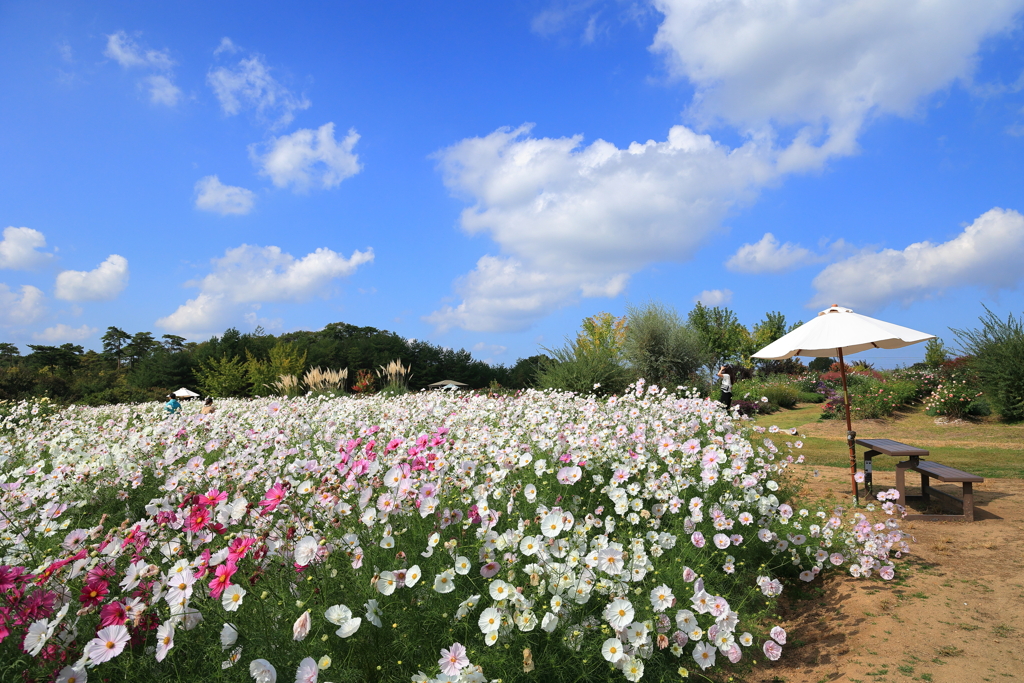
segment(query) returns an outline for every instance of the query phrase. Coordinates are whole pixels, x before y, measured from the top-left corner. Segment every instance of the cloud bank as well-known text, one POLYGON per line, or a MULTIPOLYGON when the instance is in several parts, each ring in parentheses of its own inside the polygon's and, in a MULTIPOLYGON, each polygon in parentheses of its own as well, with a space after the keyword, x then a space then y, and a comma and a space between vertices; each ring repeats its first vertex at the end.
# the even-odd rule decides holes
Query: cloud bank
POLYGON ((312 187, 331 189, 361 170, 357 155, 352 151, 360 136, 352 128, 340 143, 334 139, 334 123, 326 123, 317 130, 301 129, 291 134, 272 139, 266 146, 266 151, 260 155, 256 145, 250 147, 250 155, 259 168, 261 174, 269 177, 275 186, 282 188, 289 187, 302 193, 312 187))
POLYGON ((869 312, 892 303, 908 304, 921 299, 930 298, 950 289, 967 286, 977 286, 994 291, 1018 287, 1024 279, 1024 217, 1016 211, 993 208, 979 217, 959 235, 948 241, 937 244, 927 241, 911 244, 902 250, 886 249, 875 252, 864 252, 828 266, 815 277, 812 284, 817 292, 808 306, 817 308, 839 302, 854 309, 869 312))
POLYGON ((319 248, 298 260, 276 246, 262 247, 244 244, 239 247, 227 250, 224 257, 213 260, 213 270, 201 280, 190 282, 185 285, 199 288, 199 295, 183 304, 173 313, 157 321, 157 326, 174 332, 196 334, 222 331, 227 321, 257 309, 264 303, 289 301, 302 302, 317 296, 328 297, 333 280, 351 275, 360 265, 374 261, 373 250, 355 251, 347 258, 327 248, 319 248))
MULTIPOLYGON (((663 141, 636 142, 622 149, 600 139, 585 146, 582 137, 533 138, 528 125, 463 140, 437 153, 446 186, 469 205, 459 220, 466 233, 488 235, 500 252, 481 257, 475 269, 454 282, 461 301, 436 310, 425 318, 439 328, 459 327, 476 331, 520 331, 553 310, 588 296, 614 296, 622 292, 631 274, 659 261, 684 262, 718 230, 731 209, 754 200, 760 190, 794 173, 820 170, 827 160, 856 152, 858 135, 873 115, 911 115, 928 95, 972 76, 979 47, 986 38, 1009 28, 1022 3, 1018 0, 910 0, 894 4, 885 0, 778 0, 753 3, 742 0, 656 0, 655 6, 664 16, 652 48, 664 57, 671 72, 695 87, 695 95, 685 113, 690 125, 673 126, 663 141), (722 145, 700 130, 721 123, 740 133, 746 141, 736 147, 722 145)), ((798 245, 778 245, 774 237, 738 254, 732 266, 752 272, 769 266, 762 256, 772 254, 791 268, 804 253, 798 245)))

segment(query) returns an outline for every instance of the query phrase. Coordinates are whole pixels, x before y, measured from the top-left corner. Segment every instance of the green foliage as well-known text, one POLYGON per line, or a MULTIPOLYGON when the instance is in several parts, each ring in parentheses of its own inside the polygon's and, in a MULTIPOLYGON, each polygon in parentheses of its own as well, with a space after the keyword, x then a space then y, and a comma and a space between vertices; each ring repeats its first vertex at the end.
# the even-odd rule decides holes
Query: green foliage
POLYGON ((213 358, 202 362, 196 372, 200 387, 206 395, 218 397, 226 397, 241 394, 249 385, 248 374, 246 364, 236 357, 230 357, 226 355, 219 358, 213 358))
POLYGON ((808 370, 812 372, 821 373, 828 372, 831 366, 836 362, 834 358, 826 357, 819 357, 813 359, 808 365, 808 370))
POLYGON ((585 338, 583 342, 578 336, 562 347, 553 349, 544 349, 552 359, 542 365, 537 376, 537 387, 543 389, 554 389, 584 394, 593 393, 604 395, 621 393, 630 382, 631 374, 620 362, 620 350, 613 336, 594 339, 585 338))
POLYGON ((1024 421, 1024 321, 1009 314, 1005 322, 986 307, 986 315, 980 317, 981 327, 973 330, 954 330, 966 352, 973 357, 972 366, 977 373, 983 390, 992 406, 1004 421, 1024 421))
POLYGON ((937 369, 948 360, 948 355, 947 350, 941 339, 937 337, 926 342, 924 363, 928 368, 937 369))
MULTIPOLYGON (((879 379, 870 374, 855 373, 847 375, 847 383, 849 388, 852 419, 874 419, 888 417, 897 411, 917 400, 919 391, 917 383, 910 379, 883 378, 879 379)), ((829 400, 823 408, 822 417, 844 419, 845 413, 841 398, 842 387, 836 379, 826 383, 837 393, 838 400, 829 400)))
POLYGON ((710 375, 714 375, 720 366, 730 361, 740 361, 750 346, 750 335, 745 326, 741 324, 733 311, 726 307, 708 307, 699 302, 690 312, 688 318, 689 326, 697 332, 705 350, 705 365, 710 375))
POLYGON ((693 376, 706 362, 706 353, 700 336, 682 320, 674 310, 657 303, 651 302, 641 307, 631 306, 627 307, 627 324, 623 348, 623 356, 638 377, 642 377, 650 383, 665 387, 672 387, 692 383, 693 376))

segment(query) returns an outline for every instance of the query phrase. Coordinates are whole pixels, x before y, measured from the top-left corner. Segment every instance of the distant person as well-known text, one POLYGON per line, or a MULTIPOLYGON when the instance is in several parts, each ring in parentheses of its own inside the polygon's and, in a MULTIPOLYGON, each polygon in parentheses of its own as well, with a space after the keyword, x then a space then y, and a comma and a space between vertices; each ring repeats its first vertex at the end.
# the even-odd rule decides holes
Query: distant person
POLYGON ((208 397, 200 411, 200 413, 206 415, 213 414, 215 411, 215 407, 213 406, 213 402, 212 397, 208 397))
POLYGON ((735 374, 735 369, 730 365, 723 365, 720 369, 717 375, 721 380, 721 392, 720 400, 723 404, 726 410, 730 409, 732 400, 732 391, 735 374))
POLYGON ((164 404, 164 409, 165 413, 169 415, 177 413, 181 407, 180 403, 173 394, 169 394, 167 403, 164 404))

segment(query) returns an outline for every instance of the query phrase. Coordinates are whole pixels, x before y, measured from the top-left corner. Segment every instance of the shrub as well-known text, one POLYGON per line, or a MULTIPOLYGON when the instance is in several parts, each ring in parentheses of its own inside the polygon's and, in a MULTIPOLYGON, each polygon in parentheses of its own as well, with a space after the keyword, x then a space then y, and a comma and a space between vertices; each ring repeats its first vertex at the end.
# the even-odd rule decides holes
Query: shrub
POLYGON ((683 321, 674 310, 653 302, 641 307, 628 306, 627 314, 623 356, 638 377, 643 377, 648 383, 668 387, 673 387, 690 383, 691 379, 706 362, 706 353, 700 335, 683 321))
POLYGON ((975 357, 971 365, 977 373, 983 390, 992 406, 1005 421, 1019 421, 1024 419, 1024 322, 1010 314, 1005 321, 998 318, 986 307, 986 315, 980 318, 982 328, 974 330, 954 330, 966 352, 975 357))
POLYGON ((762 387, 762 395, 768 398, 769 402, 786 409, 791 409, 795 407, 799 400, 799 392, 794 388, 787 386, 775 384, 769 384, 762 387))
POLYGON ((928 414, 946 416, 956 418, 961 418, 969 414, 970 409, 976 399, 983 395, 965 380, 950 380, 937 387, 931 395, 924 402, 928 414))
POLYGON ((799 402, 804 403, 821 403, 825 401, 825 396, 817 392, 801 391, 798 394, 799 402))

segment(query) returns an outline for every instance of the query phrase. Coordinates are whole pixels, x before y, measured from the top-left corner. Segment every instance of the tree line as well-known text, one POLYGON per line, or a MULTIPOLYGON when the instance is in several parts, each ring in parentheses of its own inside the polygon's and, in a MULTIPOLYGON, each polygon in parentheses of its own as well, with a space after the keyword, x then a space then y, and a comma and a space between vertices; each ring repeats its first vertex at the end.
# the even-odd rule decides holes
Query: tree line
POLYGON ((383 383, 376 370, 399 359, 411 370, 404 382, 411 391, 445 379, 459 380, 472 388, 501 387, 515 390, 533 385, 540 357, 521 359, 513 366, 491 365, 476 359, 465 349, 454 350, 418 340, 408 340, 393 332, 335 322, 318 331, 295 331, 274 336, 259 328, 245 334, 234 328, 203 342, 189 342, 177 335, 164 335, 158 339, 150 332, 129 333, 118 327, 109 327, 102 337, 102 351, 86 350, 80 345, 68 343, 58 346, 28 345, 31 352, 23 356, 15 344, 0 342, 0 401, 40 397, 92 405, 158 400, 182 386, 216 397, 269 395, 277 393, 273 385, 282 375, 302 375, 311 368, 348 371, 348 382, 340 390, 373 391, 383 383))
POLYGON ((583 320, 582 329, 562 347, 540 349, 537 354, 508 365, 490 365, 472 357, 466 349, 454 350, 417 340, 408 340, 393 332, 339 322, 327 324, 322 330, 268 334, 261 328, 245 333, 233 328, 204 342, 191 342, 170 333, 158 338, 148 331, 130 333, 113 325, 102 335, 102 351, 87 350, 71 342, 58 346, 28 345, 31 352, 23 356, 13 343, 0 343, 0 400, 46 397, 65 402, 98 404, 158 400, 179 387, 191 388, 206 396, 227 397, 258 396, 282 393, 281 377, 294 377, 300 391, 302 374, 313 368, 347 372, 340 391, 373 392, 394 383, 378 371, 399 360, 409 373, 401 379, 403 388, 416 391, 444 378, 459 381, 474 389, 555 388, 585 392, 616 393, 639 377, 664 386, 688 385, 708 388, 719 366, 727 363, 765 372, 796 372, 805 368, 800 361, 756 361, 749 356, 802 323, 788 324, 783 313, 771 312, 748 329, 728 307, 710 307, 699 303, 684 317, 660 303, 629 307, 623 318, 604 313, 583 320))

